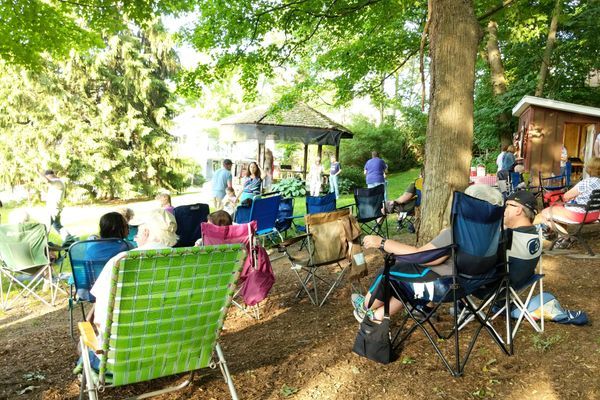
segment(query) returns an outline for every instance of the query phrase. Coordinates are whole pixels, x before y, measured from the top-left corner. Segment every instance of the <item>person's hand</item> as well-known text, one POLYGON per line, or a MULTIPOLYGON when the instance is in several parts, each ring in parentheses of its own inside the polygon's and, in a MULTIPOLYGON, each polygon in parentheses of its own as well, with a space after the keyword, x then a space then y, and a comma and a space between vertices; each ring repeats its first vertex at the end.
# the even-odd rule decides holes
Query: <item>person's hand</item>
POLYGON ((368 235, 364 237, 363 242, 363 247, 367 249, 372 248, 379 248, 380 244, 383 239, 379 236, 375 235, 368 235))

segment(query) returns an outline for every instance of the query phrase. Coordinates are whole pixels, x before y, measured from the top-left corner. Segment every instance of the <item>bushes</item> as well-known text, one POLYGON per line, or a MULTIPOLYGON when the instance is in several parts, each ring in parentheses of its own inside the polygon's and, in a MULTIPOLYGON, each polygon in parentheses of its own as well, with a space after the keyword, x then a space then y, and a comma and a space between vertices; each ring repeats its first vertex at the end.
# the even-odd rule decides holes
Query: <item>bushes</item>
POLYGON ((347 185, 350 185, 350 192, 356 187, 361 187, 365 186, 364 170, 361 166, 361 168, 353 166, 342 166, 342 171, 340 175, 339 184, 340 191, 341 193, 342 183, 344 181, 348 182, 347 185))
POLYGON ((306 184, 303 180, 296 178, 286 178, 272 185, 272 190, 280 192, 284 198, 304 196, 306 195, 306 184))
POLYGON ((350 128, 354 133, 354 139, 341 142, 341 153, 342 175, 344 175, 344 168, 355 167, 361 170, 361 175, 365 163, 371 156, 371 151, 377 151, 387 164, 390 172, 407 170, 417 165, 422 156, 426 127, 426 116, 418 114, 407 113, 404 123, 390 120, 381 125, 377 126, 365 118, 357 118, 350 128))

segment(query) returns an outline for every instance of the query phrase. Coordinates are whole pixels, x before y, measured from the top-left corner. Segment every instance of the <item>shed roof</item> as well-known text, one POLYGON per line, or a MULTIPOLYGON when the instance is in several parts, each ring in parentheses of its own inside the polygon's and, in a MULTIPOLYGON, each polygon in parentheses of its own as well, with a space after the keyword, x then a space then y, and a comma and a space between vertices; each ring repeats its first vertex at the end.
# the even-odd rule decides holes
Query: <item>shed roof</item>
POLYGON ((279 141, 301 142, 305 144, 313 144, 338 145, 341 138, 353 138, 352 134, 348 129, 334 121, 322 113, 303 103, 298 103, 291 108, 284 110, 274 110, 270 106, 262 105, 224 119, 219 122, 224 126, 232 126, 234 130, 234 140, 256 139, 260 141, 267 139, 273 139, 279 141))
POLYGON ((531 105, 567 112, 596 117, 600 118, 600 108, 598 108, 570 103, 548 99, 532 96, 524 96, 512 110, 512 115, 518 117, 531 105))

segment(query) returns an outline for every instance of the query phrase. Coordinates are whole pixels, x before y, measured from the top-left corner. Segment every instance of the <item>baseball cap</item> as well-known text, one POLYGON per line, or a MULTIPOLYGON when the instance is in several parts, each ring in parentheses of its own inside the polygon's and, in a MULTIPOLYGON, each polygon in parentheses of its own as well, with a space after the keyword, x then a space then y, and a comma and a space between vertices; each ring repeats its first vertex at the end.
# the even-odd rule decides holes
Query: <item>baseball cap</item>
POLYGON ((531 211, 535 214, 537 214, 537 202, 535 197, 530 191, 520 190, 522 191, 517 191, 507 197, 506 201, 510 200, 520 204, 525 207, 531 211))

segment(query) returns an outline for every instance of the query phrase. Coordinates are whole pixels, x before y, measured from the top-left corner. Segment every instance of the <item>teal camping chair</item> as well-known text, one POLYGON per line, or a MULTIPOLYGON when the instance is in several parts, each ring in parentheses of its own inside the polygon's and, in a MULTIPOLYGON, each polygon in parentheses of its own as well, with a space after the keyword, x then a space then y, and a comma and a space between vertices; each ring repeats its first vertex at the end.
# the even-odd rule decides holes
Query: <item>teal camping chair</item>
POLYGON ((0 225, 0 304, 4 310, 10 308, 19 299, 31 295, 50 307, 54 305, 58 291, 62 291, 54 280, 53 272, 49 257, 49 252, 47 238, 47 233, 45 225, 38 223, 26 223, 22 224, 16 224, 0 225), (45 281, 48 286, 50 297, 49 301, 45 299, 36 292, 36 288, 45 281), (9 299, 13 286, 20 289, 17 295, 9 299), (3 277, 7 278, 9 282, 5 292, 3 277))
MULTIPOLYGON (((245 254, 241 245, 225 245, 158 250, 131 251, 113 267, 109 295, 106 328, 100 334, 103 340, 101 345, 89 322, 79 322, 81 352, 84 364, 80 399, 86 391, 90 399, 97 399, 104 388, 121 386, 187 372, 191 374, 198 369, 219 365, 233 399, 237 400, 237 395, 218 340, 235 288, 245 254), (97 373, 92 369, 90 350, 99 360, 99 369, 97 373)), ((192 375, 180 385, 147 393, 134 398, 140 399, 174 391, 187 386, 192 380, 192 375)))

